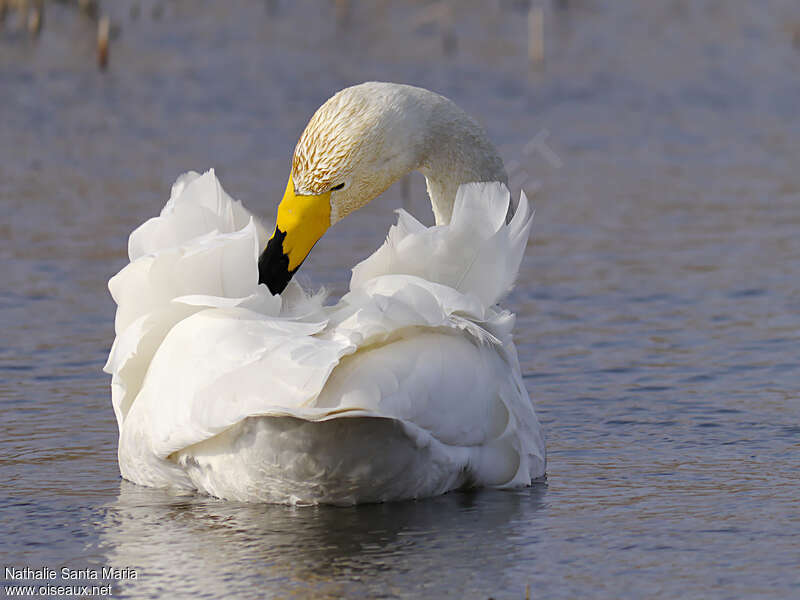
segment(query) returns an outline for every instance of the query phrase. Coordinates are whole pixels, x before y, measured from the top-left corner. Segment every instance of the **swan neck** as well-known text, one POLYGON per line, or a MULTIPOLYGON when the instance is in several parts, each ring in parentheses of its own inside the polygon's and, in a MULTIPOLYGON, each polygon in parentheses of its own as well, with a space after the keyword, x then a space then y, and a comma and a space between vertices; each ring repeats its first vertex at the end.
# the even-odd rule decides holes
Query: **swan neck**
POLYGON ((457 190, 462 183, 497 181, 507 184, 507 175, 501 158, 482 127, 452 102, 438 95, 441 100, 433 105, 427 126, 427 133, 423 156, 418 169, 425 176, 428 193, 437 225, 450 223, 457 190))

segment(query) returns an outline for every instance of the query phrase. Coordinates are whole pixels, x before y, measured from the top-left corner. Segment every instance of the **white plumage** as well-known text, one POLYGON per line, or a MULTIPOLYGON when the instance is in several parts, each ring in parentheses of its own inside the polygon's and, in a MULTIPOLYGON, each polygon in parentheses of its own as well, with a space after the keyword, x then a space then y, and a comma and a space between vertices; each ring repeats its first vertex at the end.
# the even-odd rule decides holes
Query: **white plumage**
POLYGON ((496 306, 515 281, 533 218, 524 194, 510 223, 505 223, 511 197, 502 183, 471 183, 458 188, 450 222, 427 228, 402 210, 382 247, 354 268, 349 292, 335 306, 323 306, 321 296, 309 295, 292 281, 282 295, 272 295, 258 280, 258 256, 266 241, 265 229, 240 203, 228 197, 211 171, 179 177, 160 216, 144 223, 129 237, 130 262, 108 284, 117 306, 115 341, 105 370, 112 374, 112 399, 119 427, 119 465, 124 478, 146 486, 192 488, 218 497, 248 501, 348 504, 430 496, 463 486, 518 487, 545 473, 545 450, 542 432, 523 382, 512 336, 514 316, 496 306))

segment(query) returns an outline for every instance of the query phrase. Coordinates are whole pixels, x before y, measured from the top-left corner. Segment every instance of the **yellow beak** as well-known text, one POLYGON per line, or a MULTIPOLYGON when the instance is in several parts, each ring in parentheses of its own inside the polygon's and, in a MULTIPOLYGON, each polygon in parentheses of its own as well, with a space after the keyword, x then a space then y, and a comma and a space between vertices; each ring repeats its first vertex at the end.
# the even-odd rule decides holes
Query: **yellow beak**
POLYGON ((275 230, 259 260, 259 282, 267 285, 273 294, 282 292, 295 272, 300 266, 316 243, 330 226, 330 191, 317 195, 300 195, 295 193, 291 174, 283 198, 278 208, 275 230))

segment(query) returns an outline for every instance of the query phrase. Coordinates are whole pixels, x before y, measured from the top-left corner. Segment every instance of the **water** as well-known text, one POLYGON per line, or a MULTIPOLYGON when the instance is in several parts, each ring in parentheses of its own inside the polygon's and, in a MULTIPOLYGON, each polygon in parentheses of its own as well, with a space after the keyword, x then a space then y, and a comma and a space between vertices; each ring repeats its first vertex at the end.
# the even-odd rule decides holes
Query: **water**
MULTIPOLYGON (((123 31, 111 45, 109 72, 99 73, 94 64, 94 25, 59 4, 48 4, 43 35, 30 41, 10 14, 0 37, 0 262, 4 279, 0 299, 0 516, 2 565, 83 569, 110 565, 137 569, 137 579, 115 582, 115 597, 509 598, 540 597, 786 598, 800 595, 800 372, 796 355, 800 336, 800 121, 798 117, 800 8, 793 2, 653 2, 569 1, 546 7, 546 64, 528 69, 525 2, 459 4, 451 28, 424 20, 424 3, 358 3, 341 24, 328 4, 268 2, 141 4, 137 19, 122 2, 109 7, 123 31), (113 306, 104 285, 125 262, 127 234, 161 207, 176 175, 215 166, 228 192, 269 218, 284 188, 292 147, 313 110, 336 89, 367 79, 405 81, 445 93, 483 121, 509 166, 513 186, 535 192, 537 219, 520 280, 506 304, 518 313, 517 340, 525 379, 548 435, 548 482, 517 492, 456 493, 426 501, 349 508, 249 506, 141 488, 118 479, 115 426, 103 364, 113 336, 113 306)), ((407 201, 398 186, 327 233, 302 270, 340 295, 346 288, 348 269, 380 243, 400 204, 431 223, 421 176, 412 177, 407 201)))

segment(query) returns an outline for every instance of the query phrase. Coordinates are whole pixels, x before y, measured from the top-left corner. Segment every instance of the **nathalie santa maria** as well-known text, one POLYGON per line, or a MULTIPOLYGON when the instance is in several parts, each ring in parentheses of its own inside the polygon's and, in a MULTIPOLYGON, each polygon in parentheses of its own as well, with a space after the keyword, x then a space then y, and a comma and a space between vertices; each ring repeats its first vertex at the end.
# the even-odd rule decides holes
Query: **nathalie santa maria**
POLYGON ((118 568, 110 567, 78 569, 63 567, 59 570, 44 566, 37 569, 26 567, 19 568, 11 567, 5 567, 5 578, 9 580, 53 580, 59 578, 67 580, 125 579, 136 579, 138 575, 134 568, 118 568))

